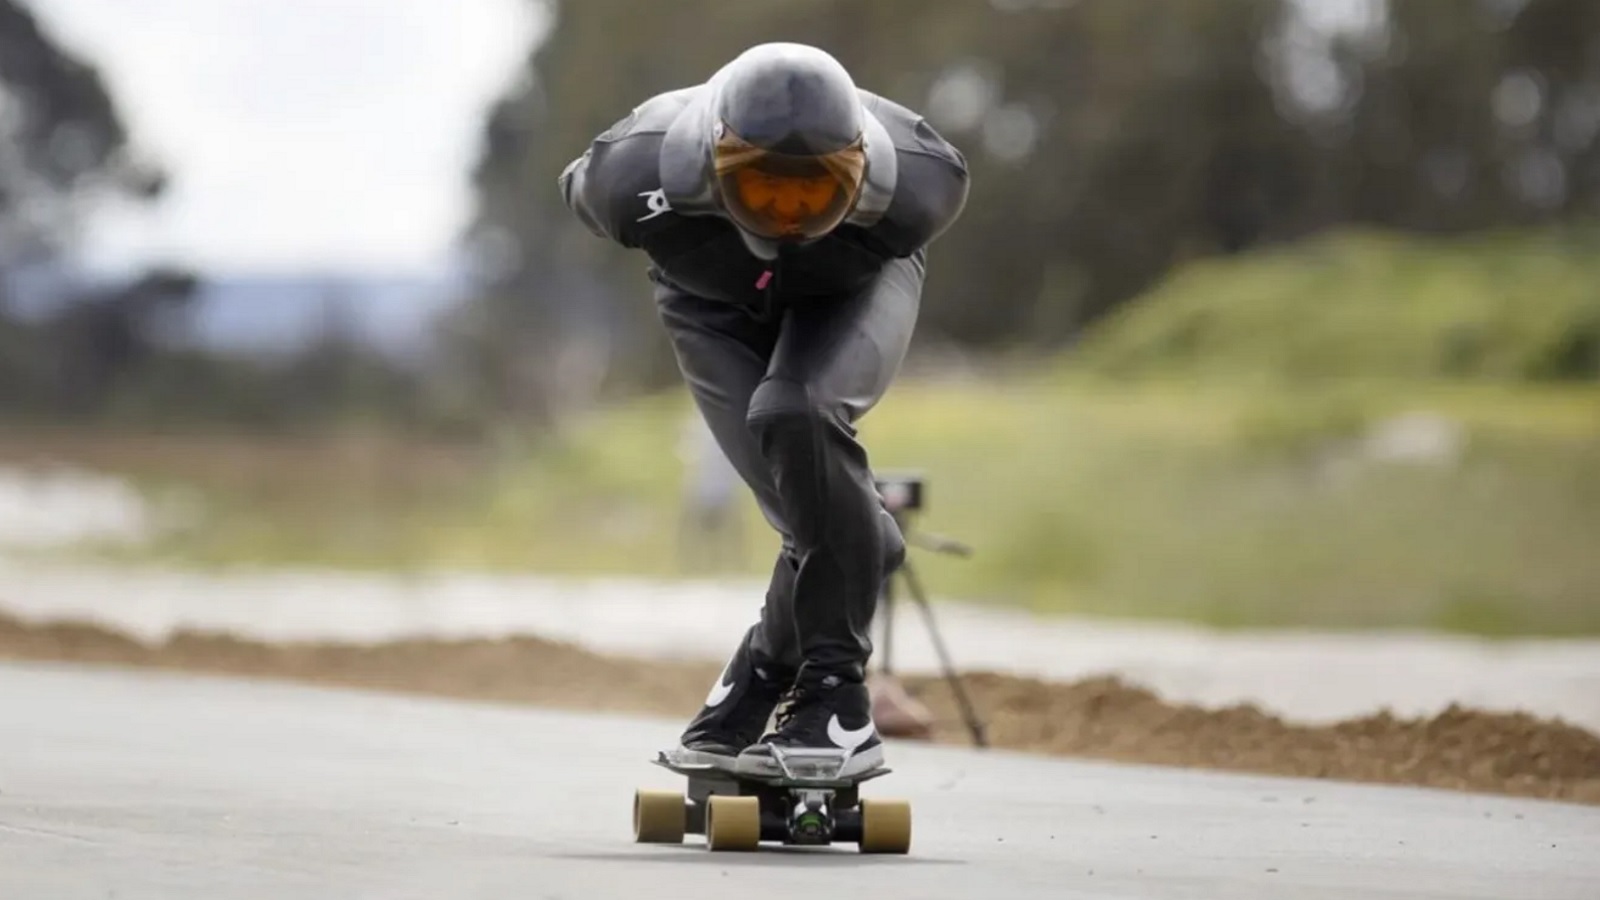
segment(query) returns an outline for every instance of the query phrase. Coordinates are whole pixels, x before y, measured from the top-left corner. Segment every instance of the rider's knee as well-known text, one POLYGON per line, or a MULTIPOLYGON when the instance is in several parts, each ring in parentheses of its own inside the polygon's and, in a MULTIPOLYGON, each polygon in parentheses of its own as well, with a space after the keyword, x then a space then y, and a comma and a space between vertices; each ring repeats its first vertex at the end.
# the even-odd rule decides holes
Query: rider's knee
POLYGON ((820 432, 836 425, 833 415, 814 403, 806 385, 796 381, 775 378, 762 381, 752 396, 745 423, 757 440, 763 454, 769 457, 788 455, 795 451, 805 451, 814 446, 820 432))
POLYGON ((881 512, 881 543, 883 551, 884 572, 886 577, 895 572, 904 564, 907 553, 907 545, 901 529, 890 514, 886 510, 881 512))

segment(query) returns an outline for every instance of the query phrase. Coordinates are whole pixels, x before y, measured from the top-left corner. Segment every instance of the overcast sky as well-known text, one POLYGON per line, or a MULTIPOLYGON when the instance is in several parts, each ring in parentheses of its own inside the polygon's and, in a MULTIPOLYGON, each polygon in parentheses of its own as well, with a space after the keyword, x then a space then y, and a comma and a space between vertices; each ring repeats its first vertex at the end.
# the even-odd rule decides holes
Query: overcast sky
POLYGON ((112 214, 92 235, 91 260, 110 267, 169 258, 217 271, 294 271, 335 268, 402 274, 439 267, 471 207, 466 175, 476 153, 482 111, 512 80, 521 60, 545 24, 528 0, 34 0, 30 4, 53 36, 99 65, 137 141, 169 166, 177 180, 154 215, 112 214))

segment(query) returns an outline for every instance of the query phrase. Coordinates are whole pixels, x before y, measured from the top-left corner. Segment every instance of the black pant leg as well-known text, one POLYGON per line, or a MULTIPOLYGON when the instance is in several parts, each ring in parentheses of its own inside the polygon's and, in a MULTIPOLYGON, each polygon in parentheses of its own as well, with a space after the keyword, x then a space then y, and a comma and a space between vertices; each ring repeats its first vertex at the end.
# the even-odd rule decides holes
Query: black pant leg
POLYGON ((654 296, 682 375, 699 410, 723 453, 752 491, 765 518, 782 537, 758 626, 748 634, 752 650, 760 660, 777 668, 782 676, 792 677, 801 664, 793 610, 793 592, 797 562, 774 475, 746 422, 751 397, 767 372, 778 338, 780 321, 762 321, 750 310, 689 294, 658 282, 654 296))
POLYGON ((921 254, 909 259, 893 260, 864 292, 836 300, 796 301, 785 312, 770 366, 750 399, 748 420, 760 454, 770 468, 782 520, 786 523, 794 557, 794 619, 805 673, 836 674, 855 680, 863 679, 872 649, 870 630, 884 579, 904 555, 903 539, 876 491, 866 450, 857 439, 856 423, 880 400, 896 376, 909 346, 919 311, 924 269, 921 254))

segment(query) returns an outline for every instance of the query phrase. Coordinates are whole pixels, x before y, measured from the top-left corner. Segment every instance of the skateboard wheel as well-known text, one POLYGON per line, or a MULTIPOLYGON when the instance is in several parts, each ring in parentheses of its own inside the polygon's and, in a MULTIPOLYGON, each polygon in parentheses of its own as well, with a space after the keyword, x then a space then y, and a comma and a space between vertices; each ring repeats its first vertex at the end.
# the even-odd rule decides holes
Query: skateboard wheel
POLYGON ((708 798, 706 813, 706 836, 709 849, 715 851, 748 851, 757 849, 761 835, 760 807, 758 798, 750 796, 713 795, 708 798))
POLYGON ((861 852, 883 854, 906 854, 909 850, 911 839, 911 810, 908 802, 899 800, 863 799, 861 803, 861 835, 859 846, 861 852))
POLYGON ((679 792, 644 790, 637 790, 635 794, 633 820, 636 843, 682 843, 686 827, 685 796, 679 792))

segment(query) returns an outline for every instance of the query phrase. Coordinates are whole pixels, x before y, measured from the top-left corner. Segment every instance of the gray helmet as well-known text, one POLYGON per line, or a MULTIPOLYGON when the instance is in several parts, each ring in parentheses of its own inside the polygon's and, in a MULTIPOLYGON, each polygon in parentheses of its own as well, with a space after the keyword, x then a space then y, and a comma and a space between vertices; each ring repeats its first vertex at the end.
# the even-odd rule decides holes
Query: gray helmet
POLYGON ((864 140, 866 114, 852 77, 836 59, 818 48, 789 43, 762 44, 745 51, 719 74, 720 84, 713 105, 713 163, 721 204, 728 216, 747 236, 762 244, 812 241, 829 233, 849 216, 861 193, 868 166, 864 140))

